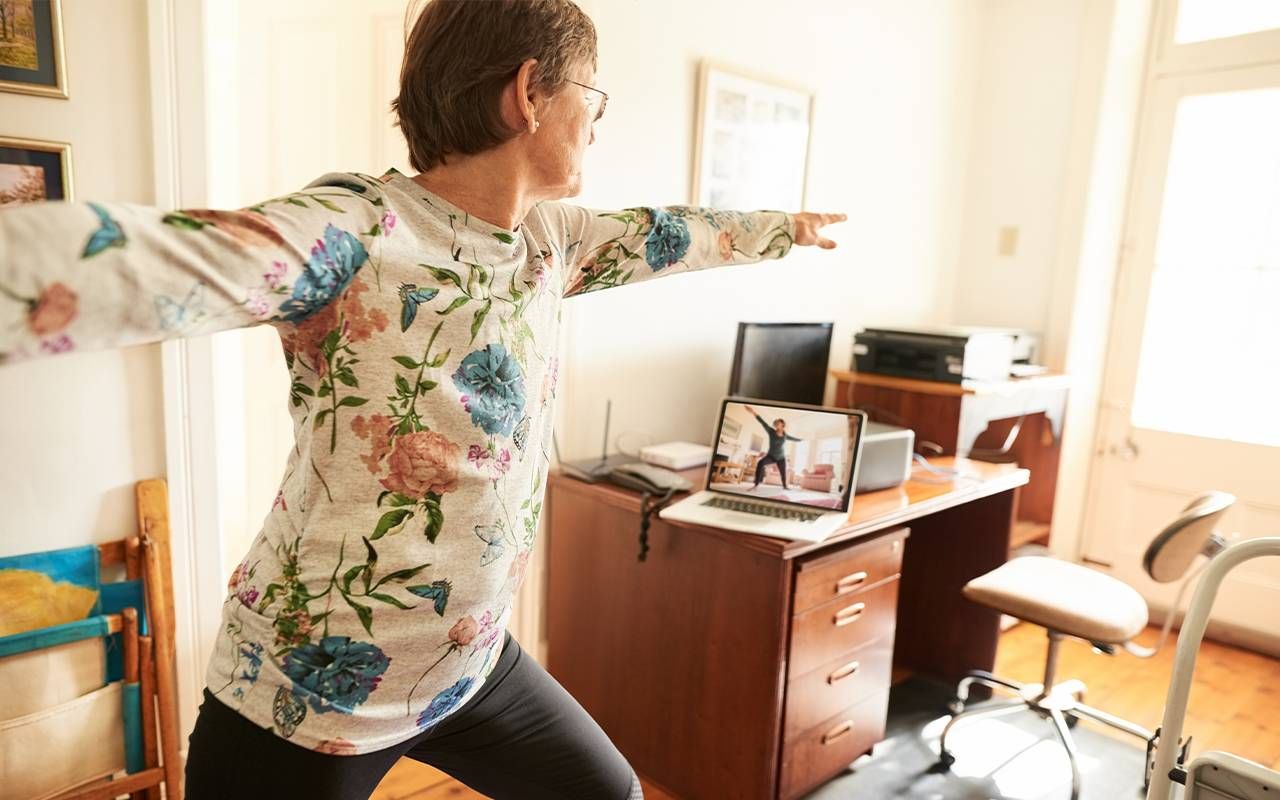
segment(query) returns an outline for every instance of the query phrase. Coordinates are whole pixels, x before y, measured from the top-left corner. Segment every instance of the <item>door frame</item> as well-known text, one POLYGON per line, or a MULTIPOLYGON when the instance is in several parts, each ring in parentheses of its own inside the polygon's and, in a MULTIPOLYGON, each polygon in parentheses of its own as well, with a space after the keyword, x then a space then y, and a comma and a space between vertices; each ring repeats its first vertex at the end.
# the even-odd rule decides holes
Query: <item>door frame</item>
MULTIPOLYGON (((185 751, 186 735, 193 725, 204 682, 204 675, 220 620, 224 589, 215 430, 212 425, 192 424, 196 420, 213 420, 215 376, 213 350, 209 336, 192 339, 170 339, 161 345, 166 474, 171 528, 180 737, 185 751)), ((207 0, 147 0, 150 90, 154 157, 154 204, 162 209, 204 205, 209 177, 206 168, 204 24, 207 0)))
POLYGON ((1069 147, 1066 153, 1066 176, 1053 278, 1052 297, 1045 334, 1045 363, 1069 375, 1071 382, 1062 443, 1050 546, 1054 556, 1073 561, 1082 556, 1087 503, 1117 269, 1120 258, 1142 94, 1153 34, 1154 0, 1085 0, 1069 147))

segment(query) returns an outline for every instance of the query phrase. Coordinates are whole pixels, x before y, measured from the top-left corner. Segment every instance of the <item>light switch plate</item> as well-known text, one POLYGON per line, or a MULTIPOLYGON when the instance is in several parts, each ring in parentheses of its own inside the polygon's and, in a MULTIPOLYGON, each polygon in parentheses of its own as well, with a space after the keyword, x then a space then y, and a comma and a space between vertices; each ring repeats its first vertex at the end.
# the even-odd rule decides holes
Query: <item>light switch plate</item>
POLYGON ((999 229, 997 253, 1001 256, 1012 256, 1016 254, 1018 244, 1019 232, 1019 228, 1015 226, 1004 226, 999 229))

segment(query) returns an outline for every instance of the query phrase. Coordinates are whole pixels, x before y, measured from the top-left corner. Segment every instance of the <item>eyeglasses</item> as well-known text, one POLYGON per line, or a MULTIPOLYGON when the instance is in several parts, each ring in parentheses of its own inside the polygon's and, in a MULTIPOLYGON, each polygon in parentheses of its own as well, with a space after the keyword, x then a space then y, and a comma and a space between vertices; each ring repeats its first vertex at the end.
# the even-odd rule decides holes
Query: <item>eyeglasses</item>
POLYGON ((570 79, 566 79, 567 81, 599 95, 597 100, 594 95, 587 95, 588 108, 593 112, 593 123, 600 120, 604 113, 608 99, 608 95, 600 89, 570 79))

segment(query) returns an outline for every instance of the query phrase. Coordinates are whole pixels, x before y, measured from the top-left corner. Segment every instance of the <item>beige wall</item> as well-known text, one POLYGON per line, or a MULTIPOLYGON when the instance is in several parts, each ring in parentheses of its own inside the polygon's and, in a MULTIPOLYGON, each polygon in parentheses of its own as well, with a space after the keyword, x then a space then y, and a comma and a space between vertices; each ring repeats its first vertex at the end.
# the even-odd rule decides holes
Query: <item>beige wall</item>
MULTIPOLYGON (((136 531, 133 485, 139 479, 165 475, 165 457, 159 345, 115 351, 75 354, 0 368, 0 391, 4 413, 0 414, 0 487, 4 513, 0 528, 0 554, 12 554, 116 539, 136 531)), ((64 100, 0 93, 0 134, 70 142, 75 198, 151 202, 153 190, 146 3, 142 0, 114 0, 110 3, 88 2, 62 3, 70 99, 64 100)))
POLYGON ((951 316, 956 323, 1024 328, 1042 333, 1046 331, 1064 198, 1085 3, 1080 0, 983 0, 977 88, 964 197, 958 213, 963 215, 963 230, 951 316), (997 250, 1002 227, 1017 230, 1016 250, 1006 255, 997 250))
POLYGON ((725 392, 738 320, 834 320, 833 366, 849 364, 852 333, 865 324, 945 321, 951 314, 950 286, 958 260, 965 159, 968 152, 981 5, 968 2, 744 1, 594 0, 583 3, 600 31, 599 86, 611 95, 608 113, 596 129, 597 141, 588 152, 582 204, 599 208, 691 201, 698 63, 704 57, 766 74, 816 92, 807 204, 810 210, 847 212, 851 221, 831 230, 840 247, 832 252, 798 251, 783 262, 676 277, 575 299, 567 304, 566 349, 558 433, 565 458, 598 452, 606 398, 613 398, 613 430, 628 451, 648 441, 710 440, 718 400, 725 392))

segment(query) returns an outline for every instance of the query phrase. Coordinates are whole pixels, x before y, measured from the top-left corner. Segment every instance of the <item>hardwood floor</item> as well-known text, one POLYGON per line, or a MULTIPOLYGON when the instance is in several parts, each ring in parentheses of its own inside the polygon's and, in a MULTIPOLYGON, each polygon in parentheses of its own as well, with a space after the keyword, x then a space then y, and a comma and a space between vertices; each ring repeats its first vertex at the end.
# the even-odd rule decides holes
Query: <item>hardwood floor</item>
MULTIPOLYGON (((1221 749, 1280 770, 1280 661, 1259 654, 1207 641, 1200 651, 1184 732, 1193 735, 1193 753, 1221 749)), ((1087 703, 1152 729, 1159 725, 1173 662, 1175 636, 1154 659, 1144 660, 1122 653, 1109 657, 1093 653, 1085 643, 1065 640, 1060 651, 1059 680, 1076 676, 1088 685, 1087 703)), ((446 798, 481 800, 485 797, 442 773, 418 763, 402 759, 380 784, 371 800, 442 800, 446 798)), ((1023 622, 1001 636, 995 673, 1021 682, 1036 682, 1042 677, 1046 641, 1044 629, 1023 622)), ((676 800, 646 782, 644 786, 646 800, 676 800)), ((1158 629, 1150 627, 1138 641, 1150 647, 1158 637, 1158 629)), ((1133 738, 1100 726, 1093 727, 1132 742, 1133 738)))
MULTIPOLYGON (((1257 653, 1206 641, 1198 656, 1183 735, 1193 735, 1192 753, 1221 749, 1280 771, 1280 661, 1257 653)), ((1160 723, 1173 664, 1177 632, 1153 659, 1140 659, 1123 652, 1113 656, 1096 655, 1084 642, 1065 640, 1060 651, 1058 680, 1077 677, 1088 685, 1086 703, 1154 730, 1160 723)), ((1000 676, 1034 683, 1042 677, 1046 639, 1044 629, 1023 622, 1002 636, 995 670, 1000 676)), ((1150 647, 1158 639, 1158 629, 1152 627, 1139 637, 1139 642, 1150 647)), ((1133 742, 1132 738, 1100 725, 1094 728, 1133 742)))

